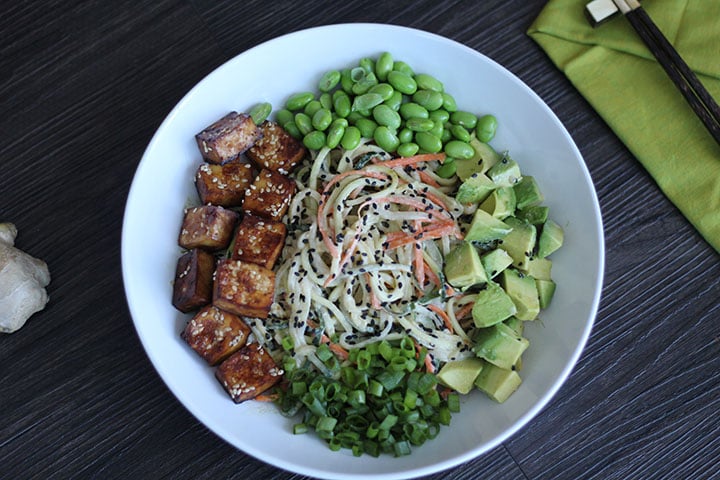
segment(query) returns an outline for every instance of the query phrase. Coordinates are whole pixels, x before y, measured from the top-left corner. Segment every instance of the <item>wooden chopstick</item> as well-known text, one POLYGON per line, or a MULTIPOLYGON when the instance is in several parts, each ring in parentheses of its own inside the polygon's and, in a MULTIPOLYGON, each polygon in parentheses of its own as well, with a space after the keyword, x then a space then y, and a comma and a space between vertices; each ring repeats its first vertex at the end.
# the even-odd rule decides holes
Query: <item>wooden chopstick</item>
POLYGON ((655 24, 637 0, 612 0, 625 16, 679 90, 714 139, 720 146, 720 107, 675 49, 655 24))

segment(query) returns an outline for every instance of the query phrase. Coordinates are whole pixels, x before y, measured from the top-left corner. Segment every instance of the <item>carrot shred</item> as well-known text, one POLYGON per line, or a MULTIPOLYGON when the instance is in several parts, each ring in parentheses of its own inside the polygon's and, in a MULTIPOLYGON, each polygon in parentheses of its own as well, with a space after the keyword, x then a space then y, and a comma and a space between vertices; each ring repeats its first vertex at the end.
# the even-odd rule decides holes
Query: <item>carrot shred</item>
POLYGON ((409 157, 401 157, 391 160, 386 160, 374 159, 374 163, 391 168, 408 166, 409 165, 414 165, 421 162, 427 162, 435 160, 442 162, 444 162, 446 155, 441 152, 439 153, 433 153, 421 154, 409 157))
POLYGON ((437 274, 433 271, 429 264, 423 259, 426 269, 425 267, 426 274, 429 279, 434 285, 438 287, 438 288, 442 286, 441 283, 440 279, 437 274))
POLYGON ((474 306, 474 303, 468 303, 457 311, 456 313, 456 317, 457 319, 461 319, 468 315, 472 310, 474 306))
POLYGON ((449 333, 454 333, 454 329, 448 314, 442 309, 438 306, 433 304, 428 304, 428 308, 434 312, 440 317, 447 328, 451 332, 449 333))
POLYGON ((328 347, 332 352, 343 360, 346 360, 349 356, 349 352, 342 347, 338 344, 331 342, 328 336, 322 333, 321 338, 321 342, 328 344, 328 347))
POLYGON ((424 364, 428 373, 433 373, 435 372, 435 368, 432 362, 432 358, 430 354, 426 354, 424 364))
POLYGON ((423 182, 436 188, 438 188, 440 185, 426 172, 424 170, 416 169, 420 177, 420 178, 423 182))

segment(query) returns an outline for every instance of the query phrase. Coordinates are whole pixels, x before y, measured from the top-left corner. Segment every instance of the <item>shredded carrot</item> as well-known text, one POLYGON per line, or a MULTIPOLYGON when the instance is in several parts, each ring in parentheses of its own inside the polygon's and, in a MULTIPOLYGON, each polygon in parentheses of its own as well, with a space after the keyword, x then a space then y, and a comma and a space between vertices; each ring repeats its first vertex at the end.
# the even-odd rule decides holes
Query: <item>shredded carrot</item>
POLYGON ((452 235, 456 236, 460 234, 456 224, 448 221, 449 222, 437 222, 432 225, 425 227, 420 233, 410 234, 403 232, 397 232, 398 234, 390 236, 388 233, 387 249, 394 249, 420 240, 421 241, 440 238, 446 236, 452 235))
POLYGON ((331 342, 328 336, 323 333, 321 337, 321 342, 328 344, 328 347, 332 352, 343 360, 346 360, 349 356, 349 352, 341 346, 335 343, 331 342))
POLYGON ((401 157, 391 160, 386 160, 374 159, 374 163, 391 168, 408 166, 409 165, 414 165, 421 162, 427 162, 435 160, 442 162, 444 162, 446 156, 443 152, 432 154, 434 153, 421 154, 409 157, 401 157))
MULTIPOLYGON (((380 301, 379 300, 375 294, 374 290, 371 289, 369 295, 370 293, 370 299, 372 308, 378 311, 381 307, 380 301)), ((368 285, 371 283, 371 277, 370 273, 365 273, 365 278, 368 285)))
POLYGON ((278 396, 277 394, 260 394, 253 398, 256 400, 262 402, 273 402, 277 400, 278 396))
POLYGON ((437 274, 436 274, 425 260, 423 260, 424 263, 426 268, 425 270, 427 276, 432 283, 438 287, 442 287, 440 279, 437 274))
POLYGON ((454 329, 452 325, 451 321, 447 313, 443 309, 436 305, 432 304, 428 304, 428 308, 437 314, 443 321, 445 325, 450 332, 450 333, 454 333, 454 329))
POLYGON ((432 358, 430 354, 428 353, 425 357, 425 359, 424 364, 428 373, 433 373, 435 372, 435 368, 432 362, 432 358))
POLYGON ((423 182, 436 188, 440 186, 428 173, 423 170, 417 169, 418 175, 419 173, 420 178, 423 182))
POLYGON ((468 315, 472 310, 474 306, 474 302, 472 302, 467 304, 461 308, 456 312, 456 317, 457 319, 461 319, 468 315))

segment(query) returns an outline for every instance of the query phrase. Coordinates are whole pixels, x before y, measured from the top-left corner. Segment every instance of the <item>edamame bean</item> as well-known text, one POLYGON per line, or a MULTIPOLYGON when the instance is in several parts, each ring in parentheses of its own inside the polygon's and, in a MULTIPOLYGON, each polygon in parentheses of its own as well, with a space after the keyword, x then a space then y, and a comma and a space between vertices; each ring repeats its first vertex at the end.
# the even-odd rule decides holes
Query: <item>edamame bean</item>
POLYGON ((444 130, 444 125, 439 122, 435 121, 434 120, 432 128, 428 132, 439 138, 441 138, 442 135, 444 130))
POLYGON ((399 139, 388 127, 384 125, 379 125, 375 130, 373 137, 374 140, 379 147, 388 152, 395 152, 399 145, 399 139))
POLYGON ((360 95, 365 93, 372 87, 378 84, 378 80, 374 73, 370 72, 372 73, 367 74, 363 79, 355 83, 352 88, 352 92, 357 95, 360 95))
MULTIPOLYGON (((343 125, 342 122, 334 121, 328 129, 325 144, 327 147, 332 149, 337 147, 341 141, 344 135, 346 125, 343 125)), ((345 119, 338 119, 341 120, 345 119)))
POLYGON ((270 103, 266 102, 262 102, 254 106, 249 112, 249 114, 255 124, 258 125, 265 121, 272 111, 272 107, 270 103))
POLYGON ((351 101, 349 95, 343 90, 338 90, 333 93, 333 106, 335 111, 339 117, 346 117, 350 114, 351 110, 351 101))
POLYGON ((312 118, 315 113, 322 108, 322 104, 317 100, 312 100, 306 104, 303 110, 303 112, 307 115, 312 118))
POLYGON ((442 143, 444 144, 452 140, 453 136, 449 128, 445 127, 444 127, 442 132, 440 136, 442 143))
POLYGON ((414 94, 417 90, 417 85, 415 81, 411 76, 401 72, 397 71, 392 71, 388 73, 387 80, 396 90, 404 94, 409 95, 414 94))
POLYGON ((303 136, 309 134, 313 129, 312 120, 307 114, 300 112, 295 115, 294 120, 300 132, 303 136))
POLYGON ((461 125, 466 128, 471 129, 475 128, 477 123, 477 116, 470 112, 458 110, 450 114, 450 120, 453 124, 457 124, 461 125))
POLYGON ((328 92, 327 92, 320 94, 319 101, 322 107, 332 111, 333 108, 332 95, 328 92))
POLYGON ((399 111, 400 115, 405 119, 416 118, 421 118, 426 119, 430 116, 428 110, 424 107, 414 102, 406 102, 401 105, 399 111))
POLYGON ((326 141, 326 137, 324 133, 317 130, 313 130, 305 135, 303 138, 303 143, 308 149, 315 150, 320 150, 324 146, 326 141))
POLYGON ((338 124, 343 126, 343 128, 347 128, 349 124, 348 120, 345 118, 337 117, 339 118, 334 118, 332 123, 334 124, 338 124))
POLYGON ((496 118, 492 115, 488 114, 489 115, 484 115, 478 119, 476 130, 476 135, 478 139, 482 142, 487 143, 491 141, 494 137, 497 129, 498 123, 496 118))
POLYGON ((383 103, 388 106, 395 111, 398 111, 401 106, 403 102, 403 96, 401 92, 394 90, 391 96, 386 100, 383 103))
POLYGON ((350 70, 350 77, 354 83, 358 82, 364 79, 368 72, 363 68, 359 66, 350 70))
POLYGON ((377 93, 368 92, 364 94, 356 96, 353 101, 352 110, 358 111, 359 110, 369 110, 382 103, 383 99, 381 95, 377 93))
POLYGON ((397 148, 397 154, 403 157, 410 157, 416 154, 419 150, 419 146, 415 143, 411 142, 401 143, 397 148))
POLYGON ((417 132, 426 132, 432 130, 436 123, 428 118, 413 117, 406 121, 406 127, 412 131, 417 132))
POLYGON ((392 71, 394 62, 392 55, 388 52, 383 52, 379 57, 375 65, 375 71, 376 75, 381 81, 385 81, 389 72, 392 71))
POLYGON ((442 165, 437 168, 435 173, 442 178, 450 178, 455 174, 457 169, 457 165, 455 161, 452 157, 446 157, 442 165))
POLYGON ((314 94, 311 92, 301 92, 292 95, 288 98, 285 105, 288 110, 293 111, 297 111, 303 109, 305 105, 314 99, 314 94))
POLYGON ((444 151, 448 156, 461 159, 468 159, 473 157, 475 153, 473 147, 468 143, 458 140, 451 140, 445 144, 444 151))
POLYGON ((409 76, 414 76, 414 72, 413 70, 406 62, 402 61, 395 61, 393 65, 393 70, 396 71, 401 72, 409 76))
POLYGON ((357 148, 360 143, 362 135, 359 129, 355 126, 348 126, 345 130, 342 138, 340 143, 343 149, 348 150, 352 150, 357 148))
POLYGON ((454 112, 457 111, 457 105, 455 100, 454 97, 446 92, 442 92, 443 100, 443 107, 446 111, 450 112, 454 112))
POLYGON ((440 110, 436 110, 429 113, 429 118, 433 120, 434 121, 444 124, 449 121, 450 116, 449 112, 443 109, 438 109, 440 110))
POLYGON ((379 83, 375 85, 368 90, 368 93, 375 93, 381 96, 383 101, 388 100, 392 95, 394 91, 393 87, 387 83, 379 83))
POLYGON ((296 124, 293 120, 292 120, 282 124, 283 128, 293 137, 298 140, 302 138, 303 136, 296 124))
POLYGON ((444 87, 442 83, 434 77, 428 74, 423 73, 415 74, 415 80, 417 84, 419 89, 429 90, 437 92, 444 92, 444 87))
POLYGON ((325 73, 320 79, 318 85, 318 89, 322 92, 328 92, 337 86, 340 81, 341 75, 338 70, 332 70, 325 73))
POLYGON ((359 130, 362 137, 367 138, 373 138, 374 131, 378 126, 375 121, 368 118, 361 118, 356 121, 355 125, 359 130))
POLYGON ((360 59, 359 64, 360 67, 364 69, 367 74, 373 73, 374 75, 375 71, 375 63, 372 58, 367 57, 363 57, 365 58, 360 59))
POLYGON ((317 130, 323 131, 328 128, 332 121, 332 115, 330 111, 321 107, 312 117, 312 123, 313 127, 317 130))
POLYGON ((450 130, 453 137, 464 142, 469 142, 471 138, 469 131, 462 126, 463 125, 451 125, 450 130))
POLYGON ((341 77, 340 81, 341 89, 348 94, 352 93, 352 87, 354 83, 351 77, 351 69, 343 69, 341 72, 341 77))
POLYGON ((427 110, 432 111, 436 110, 443 106, 443 99, 441 93, 430 90, 418 90, 413 94, 412 98, 414 102, 426 108, 427 110))
POLYGON ((386 126, 394 130, 398 129, 401 124, 401 119, 400 114, 386 105, 382 104, 373 108, 372 113, 374 119, 378 125, 386 126))
POLYGON ((429 153, 439 153, 442 149, 442 143, 439 137, 432 134, 428 132, 417 132, 415 135, 415 142, 418 144, 419 148, 429 153))
POLYGON ((281 109, 275 112, 275 117, 278 124, 283 126, 287 123, 294 120, 294 116, 293 113, 286 109, 281 109))
POLYGON ((410 129, 406 127, 401 129, 398 134, 398 138, 401 143, 402 144, 411 142, 414 136, 414 132, 410 129))
POLYGON ((359 119, 364 118, 368 115, 363 115, 358 111, 351 111, 350 113, 346 118, 350 124, 355 124, 359 119))

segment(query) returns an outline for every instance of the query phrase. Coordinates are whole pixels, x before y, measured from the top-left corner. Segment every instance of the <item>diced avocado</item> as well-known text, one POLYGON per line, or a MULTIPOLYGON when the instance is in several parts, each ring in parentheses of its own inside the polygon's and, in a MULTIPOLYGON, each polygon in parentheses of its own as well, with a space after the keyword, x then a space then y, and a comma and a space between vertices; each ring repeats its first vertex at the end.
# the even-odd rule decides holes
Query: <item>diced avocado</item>
POLYGON ((526 268, 528 262, 535 248, 535 244, 537 239, 537 230, 535 226, 531 224, 513 217, 508 217, 503 221, 513 229, 504 237, 501 247, 509 253, 513 260, 513 265, 519 268, 526 268))
POLYGON ((556 285, 555 282, 549 279, 537 279, 536 277, 535 281, 539 299, 539 304, 541 309, 547 308, 549 305, 556 289, 556 285))
POLYGON ((564 232, 562 228, 552 220, 548 219, 543 225, 541 233, 538 242, 538 257, 544 258, 558 249, 562 246, 564 239, 564 232))
POLYGON ((502 220, 503 219, 513 214, 515 210, 516 201, 514 189, 510 187, 500 187, 492 191, 492 193, 480 204, 480 208, 489 213, 494 217, 502 220))
POLYGON ((437 377, 440 383, 462 394, 466 394, 470 392, 477 377, 483 368, 485 364, 480 358, 468 358, 456 361, 452 361, 445 364, 438 373, 437 377))
POLYGON ((517 209, 523 209, 528 207, 537 205, 542 202, 544 198, 534 177, 533 176, 525 175, 518 183, 513 186, 513 189, 516 197, 517 209))
POLYGON ((463 205, 469 205, 481 202, 486 199, 497 186, 484 173, 475 173, 466 179, 459 187, 455 199, 463 205))
POLYGON ((512 264, 513 260, 507 252, 501 248, 497 248, 486 253, 481 256, 481 261, 488 277, 492 278, 496 276, 512 264))
POLYGON ((477 209, 474 214, 473 219, 465 236, 465 240, 473 242, 485 243, 504 238, 512 229, 509 225, 500 220, 495 218, 491 215, 481 209, 477 209))
POLYGON ((552 261, 550 259, 546 258, 531 257, 522 270, 526 274, 531 276, 536 279, 545 280, 551 280, 552 261))
POLYGON ((530 206, 522 209, 518 209, 516 213, 517 217, 530 223, 536 225, 541 225, 547 221, 549 214, 549 207, 538 205, 530 206))
POLYGON ((529 340, 517 334, 511 328, 503 323, 499 323, 490 327, 479 330, 474 338, 475 344, 473 350, 477 356, 496 366, 509 370, 513 367, 522 354, 529 347, 529 340))
POLYGON ((511 158, 506 154, 502 159, 490 168, 487 172, 487 176, 497 185, 511 187, 518 183, 522 177, 519 165, 511 158))
POLYGON ((490 398, 499 403, 503 403, 509 396, 517 390, 522 381, 520 376, 516 371, 503 369, 490 364, 486 364, 478 376, 475 382, 475 386, 480 390, 487 394, 490 398))
POLYGON ((463 241, 451 250, 445 258, 444 274, 449 284, 456 288, 465 289, 471 286, 486 282, 488 279, 484 268, 477 250, 470 242, 463 241))
POLYGON ((482 328, 491 326, 503 321, 517 312, 517 308, 512 300, 499 285, 493 282, 488 282, 486 288, 478 292, 475 303, 472 310, 472 314, 475 326, 482 328))
POLYGON ((518 336, 522 336, 524 329, 524 321, 521 320, 514 316, 511 316, 503 322, 506 325, 512 329, 518 336))
POLYGON ((521 320, 532 320, 536 318, 540 309, 538 293, 534 277, 524 275, 513 269, 505 269, 500 276, 500 281, 506 293, 510 298, 516 307, 516 311, 515 316, 521 320))

